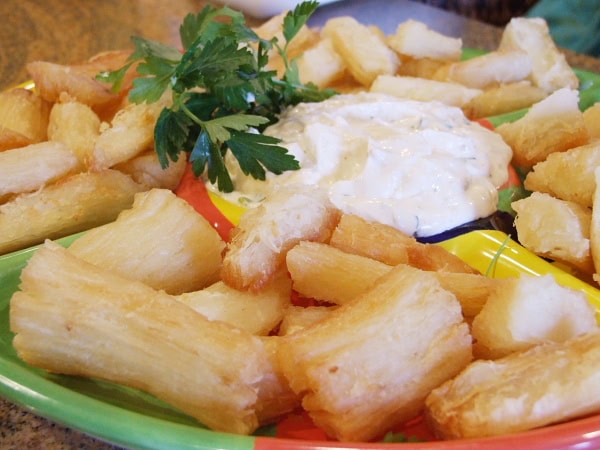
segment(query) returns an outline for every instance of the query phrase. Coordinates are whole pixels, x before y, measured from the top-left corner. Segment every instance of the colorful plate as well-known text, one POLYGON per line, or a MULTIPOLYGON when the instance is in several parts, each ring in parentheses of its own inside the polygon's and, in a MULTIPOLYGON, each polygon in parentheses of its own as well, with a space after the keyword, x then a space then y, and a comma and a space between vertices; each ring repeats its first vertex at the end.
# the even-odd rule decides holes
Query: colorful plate
MULTIPOLYGON (((9 325, 9 305, 11 294, 18 289, 20 271, 36 249, 32 248, 0 256, 0 395, 25 407, 37 414, 117 445, 134 448, 157 449, 255 449, 298 450, 335 449, 371 449, 380 448, 404 450, 423 449, 517 449, 540 450, 575 448, 600 448, 600 415, 590 417, 519 434, 483 439, 438 442, 366 443, 340 443, 329 440, 302 415, 291 416, 277 426, 261 428, 255 436, 241 436, 210 431, 193 419, 152 396, 136 390, 102 381, 50 374, 28 366, 18 359, 11 343, 13 337, 9 325)), ((551 273, 563 284, 583 290, 592 304, 600 311, 600 291, 532 254, 498 231, 474 231, 439 243, 482 271, 498 277, 508 276, 518 273, 546 274, 551 273)), ((203 206, 197 206, 218 223, 222 233, 226 235, 228 223, 237 221, 242 210, 228 206, 220 198, 204 193, 203 206)), ((600 75, 577 71, 581 81, 581 102, 583 108, 600 99, 600 75)), ((427 433, 419 421, 400 431, 407 437, 427 438, 427 433)), ((517 117, 524 112, 518 112, 512 115, 490 119, 494 125, 517 117)), ((78 235, 58 240, 64 245, 69 245, 78 235)), ((196 189, 199 184, 190 183, 191 189, 196 189)))
MULTIPOLYGON (((331 441, 303 415, 292 415, 278 425, 260 429, 255 436, 241 436, 210 431, 191 418, 152 396, 136 390, 98 380, 49 374, 26 365, 18 359, 11 343, 13 335, 9 330, 9 303, 12 293, 18 289, 20 271, 36 249, 32 248, 0 257, 0 395, 26 407, 35 413, 115 444, 135 448, 158 449, 242 449, 310 450, 329 448, 353 448, 360 449, 381 448, 381 444, 350 444, 331 441)), ((474 231, 441 243, 445 247, 484 272, 491 268, 491 275, 501 277, 523 272, 542 275, 551 272, 563 284, 584 290, 590 301, 600 312, 600 291, 542 260, 512 241, 500 231, 474 231)), ((513 449, 547 449, 570 448, 580 445, 584 448, 600 448, 600 415, 524 433, 484 439, 443 442, 406 442, 385 444, 385 448, 406 450, 432 448, 447 449, 503 449, 509 446, 513 449)), ((396 431, 409 438, 431 439, 424 426, 418 422, 396 431)), ((64 245, 69 245, 78 235, 59 240, 64 245)))

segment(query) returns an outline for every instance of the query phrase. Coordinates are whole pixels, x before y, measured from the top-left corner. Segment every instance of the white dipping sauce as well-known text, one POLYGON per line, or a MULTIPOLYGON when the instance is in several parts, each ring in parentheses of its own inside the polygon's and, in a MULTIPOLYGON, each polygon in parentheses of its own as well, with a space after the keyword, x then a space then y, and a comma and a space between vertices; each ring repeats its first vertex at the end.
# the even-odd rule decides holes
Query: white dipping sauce
POLYGON ((278 122, 267 129, 264 133, 282 139, 282 144, 299 162, 302 169, 278 175, 268 173, 266 181, 259 181, 244 175, 233 158, 228 158, 228 165, 237 191, 224 197, 251 206, 259 202, 280 183, 316 184, 327 190, 332 203, 345 213, 352 213, 367 219, 390 225, 408 234, 424 237, 434 235, 467 222, 490 215, 497 209, 497 188, 507 181, 512 152, 499 135, 465 118, 460 109, 435 102, 420 102, 371 93, 337 95, 323 102, 300 104, 285 111, 278 122))

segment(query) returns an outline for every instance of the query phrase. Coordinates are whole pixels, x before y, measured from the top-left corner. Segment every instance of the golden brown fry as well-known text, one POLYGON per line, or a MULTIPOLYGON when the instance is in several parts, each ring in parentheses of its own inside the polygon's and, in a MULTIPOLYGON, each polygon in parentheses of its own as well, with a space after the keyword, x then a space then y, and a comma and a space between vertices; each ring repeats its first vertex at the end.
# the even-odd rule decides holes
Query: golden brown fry
POLYGON ((129 176, 117 171, 107 170, 99 173, 84 173, 72 175, 32 193, 19 195, 10 201, 0 206, 0 254, 20 249, 43 242, 45 238, 54 239, 92 228, 113 221, 122 210, 131 207, 135 194, 145 188, 134 182, 129 176))
POLYGON ((511 203, 517 214, 515 221, 520 243, 535 254, 562 262, 584 273, 592 274, 594 269, 590 252, 590 229, 592 214, 590 210, 578 204, 554 198, 550 195, 534 191, 529 197, 511 203))
POLYGON ((462 108, 466 116, 471 119, 484 118, 520 110, 520 109, 527 108, 545 98, 547 94, 542 88, 532 85, 528 81, 505 84, 489 88, 471 99, 468 103, 463 105, 462 108))
POLYGON ((433 273, 422 271, 403 264, 394 268, 371 289, 352 302, 339 307, 314 325, 282 338, 278 355, 282 369, 293 390, 303 396, 302 405, 316 424, 330 436, 343 441, 365 441, 375 438, 391 428, 416 416, 423 408, 425 398, 434 387, 455 375, 471 361, 471 340, 467 325, 463 322, 459 304, 453 294, 441 288, 433 273))
POLYGON ((64 143, 77 157, 82 167, 88 167, 96 140, 100 132, 101 121, 97 114, 88 106, 80 102, 74 101, 62 96, 63 101, 54 104, 51 110, 48 125, 48 139, 52 141, 56 141, 64 143))
POLYGON ((368 27, 360 23, 350 16, 331 18, 325 25, 322 33, 324 37, 330 38, 336 51, 342 58, 353 77, 366 87, 370 86, 378 75, 390 75, 395 74, 399 63, 397 55, 388 47, 378 34, 368 27))
POLYGON ((43 61, 35 61, 27 64, 26 68, 33 81, 40 96, 45 100, 52 103, 57 102, 62 93, 67 93, 71 97, 93 108, 104 108, 119 102, 120 96, 112 92, 109 86, 102 83, 95 78, 100 70, 96 65, 64 65, 43 61))
POLYGON ((600 168, 596 168, 594 174, 596 185, 592 209, 590 232, 590 248, 594 269, 593 279, 600 285, 600 168))
POLYGON ((261 338, 269 366, 260 382, 258 392, 258 397, 255 407, 258 420, 261 425, 273 423, 279 419, 285 414, 292 412, 300 407, 301 401, 300 396, 293 392, 281 369, 277 356, 278 351, 281 340, 280 336, 267 336, 261 338))
POLYGON ((22 88, 14 89, 0 92, 0 151, 20 147, 47 140, 47 134, 48 118, 50 107, 48 103, 31 90, 22 88))
POLYGON ((569 149, 563 152, 556 152, 549 155, 545 160, 534 165, 532 170, 527 175, 524 182, 525 188, 531 191, 536 191, 546 193, 563 200, 577 203, 584 207, 592 208, 594 191, 596 187, 594 173, 595 169, 600 166, 600 142, 593 142, 589 144, 569 149))
POLYGON ((103 379, 146 391, 167 402, 215 430, 244 434, 252 433, 259 425, 256 407, 261 382, 273 371, 264 346, 259 338, 221 322, 212 322, 164 292, 156 291, 140 282, 130 280, 81 260, 57 244, 48 241, 33 256, 21 274, 21 290, 14 294, 10 303, 10 327, 16 335, 13 342, 19 357, 29 364, 52 372, 103 379))
POLYGON ((0 132, 0 151, 3 151, 23 147, 33 144, 32 140, 28 138, 22 134, 16 131, 7 128, 3 128, 0 132))
POLYGON ((123 162, 139 155, 145 151, 151 149, 154 143, 154 129, 158 116, 169 100, 167 95, 162 100, 151 104, 144 103, 128 105, 125 109, 119 110, 113 119, 109 128, 102 130, 96 140, 90 161, 90 167, 94 170, 102 170, 123 162))
POLYGON ((342 216, 331 237, 330 244, 335 247, 347 252, 369 257, 389 265, 408 264, 424 270, 452 272, 476 273, 478 272, 456 256, 439 246, 431 244, 423 244, 418 242, 412 237, 390 226, 367 221, 357 216, 347 214, 342 216))
POLYGON ((477 96, 481 94, 481 90, 467 87, 458 83, 437 81, 422 78, 403 76, 380 75, 374 80, 370 88, 370 92, 377 92, 392 95, 397 97, 427 102, 430 101, 439 101, 448 105, 461 107, 477 96))
POLYGON ((215 283, 199 291, 183 293, 176 298, 209 319, 223 321, 256 335, 268 335, 281 321, 291 302, 291 283, 287 274, 283 274, 258 293, 237 290, 228 286, 221 281, 215 283))
POLYGON ((219 279, 224 243, 217 232, 204 217, 196 212, 191 205, 167 189, 152 189, 136 195, 132 207, 122 212, 115 221, 91 230, 72 244, 69 250, 78 257, 98 266, 111 270, 126 277, 143 282, 157 290, 163 290, 171 294, 177 294, 198 290, 210 285, 219 279))
POLYGON ((337 308, 334 306, 298 306, 292 305, 287 308, 279 328, 278 335, 283 336, 288 335, 304 329, 329 316, 330 313, 337 308))
MULTIPOLYGON (((286 260, 288 269, 292 277, 294 288, 302 296, 341 305, 347 303, 373 286, 379 278, 389 272, 392 266, 364 256, 343 252, 331 246, 317 243, 302 242, 288 252, 286 260)), ((434 273, 443 288, 453 292, 460 302, 464 317, 474 317, 481 309, 493 291, 502 288, 503 280, 490 278, 479 274, 459 272, 446 272, 440 271, 434 273)))
POLYGON ((415 244, 417 240, 392 227, 367 221, 355 215, 343 214, 331 237, 330 244, 343 251, 372 258, 391 266, 403 263, 408 263, 409 259, 407 247, 415 244))
MULTIPOLYGON (((109 50, 100 52, 88 59, 87 64, 91 67, 93 64, 95 70, 113 71, 122 68, 133 51, 123 49, 121 50, 109 50)), ((125 80, 129 80, 129 78, 135 76, 131 68, 126 72, 125 80)), ((125 84, 122 88, 126 88, 125 84)), ((135 63, 132 67, 135 68, 135 63)))
MULTIPOLYGON (((319 34, 316 29, 303 25, 290 43, 287 48, 287 55, 289 60, 293 60, 312 47, 319 41, 319 34)), ((270 18, 259 26, 254 28, 254 30, 258 36, 264 39, 269 39, 276 38, 281 46, 285 45, 285 39, 283 33, 283 21, 288 11, 283 12, 270 18)), ((272 70, 276 70, 279 76, 283 76, 285 69, 285 65, 283 60, 276 49, 272 49, 269 54, 269 60, 268 67, 272 70)))
POLYGON ((286 264, 293 281, 294 290, 305 297, 341 305, 350 302, 357 296, 370 288, 376 280, 390 270, 391 266, 366 257, 344 252, 334 247, 324 244, 309 242, 300 242, 287 253, 286 264))
POLYGON ((78 160, 68 147, 62 143, 45 141, 23 147, 0 152, 0 200, 11 194, 17 194, 35 191, 47 184, 53 182, 74 172, 79 168, 78 160))
POLYGON ((600 408, 600 385, 597 380, 600 369, 600 333, 589 333, 562 343, 551 343, 539 345, 526 352, 520 352, 495 361, 474 361, 460 375, 437 388, 427 397, 426 420, 440 439, 463 439, 512 434, 596 413, 600 408))
POLYGON ((168 167, 163 169, 158 159, 158 155, 154 149, 150 150, 122 163, 115 165, 114 169, 130 175, 135 181, 149 188, 159 188, 175 190, 179 184, 187 166, 187 159, 182 155, 176 162, 170 161, 168 167))
POLYGON ((340 55, 336 52, 330 39, 323 39, 313 47, 305 51, 297 60, 299 74, 300 80, 304 83, 311 82, 322 88, 326 87, 339 80, 346 74, 346 67, 340 55))
POLYGON ((494 291, 472 323, 471 332, 477 344, 474 349, 476 357, 496 359, 518 351, 522 351, 544 342, 562 342, 581 334, 598 330, 594 308, 589 304, 585 295, 582 291, 565 287, 558 284, 552 275, 540 276, 523 274, 519 277, 512 277, 504 280, 503 288, 494 291))
POLYGON ((452 272, 435 272, 436 277, 443 288, 453 293, 459 301, 461 305, 463 316, 467 318, 473 318, 478 314, 486 303, 490 295, 497 291, 501 291, 506 280, 497 278, 489 278, 483 275, 470 273, 452 272))
POLYGON ((548 157, 551 153, 563 151, 589 143, 589 135, 578 105, 578 92, 570 89, 560 89, 532 106, 525 116, 514 122, 501 124, 496 130, 513 150, 513 161, 515 165, 523 167, 530 167, 548 157))
POLYGON ((423 78, 428 79, 432 79, 437 70, 441 68, 444 65, 448 63, 448 61, 428 58, 414 58, 406 56, 401 56, 401 63, 398 68, 397 75, 403 76, 423 78))
POLYGON ((543 18, 532 18, 518 17, 511 20, 504 28, 498 51, 509 51, 518 50, 527 52, 532 61, 532 70, 530 78, 535 85, 543 88, 546 92, 550 93, 562 88, 578 89, 579 80, 575 73, 566 60, 565 56, 557 47, 549 31, 548 25, 543 18))
MULTIPOLYGON (((305 25, 303 25, 288 46, 287 50, 287 54, 290 59, 293 59, 315 44, 319 40, 318 32, 315 28, 311 28, 305 25)), ((264 39, 271 39, 276 37, 281 46, 285 45, 285 39, 283 33, 283 21, 288 11, 285 11, 272 17, 259 26, 254 28, 254 30, 258 36, 264 39)))
POLYGON ((588 108, 583 112, 583 116, 586 127, 592 139, 600 139, 600 102, 598 102, 588 108))
POLYGON ((532 69, 532 62, 530 57, 526 52, 519 50, 511 51, 497 51, 491 52, 466 60, 450 63, 440 68, 433 78, 440 81, 447 81, 459 83, 472 88, 483 89, 500 84, 516 82, 526 80, 530 74, 532 69))
POLYGON ((339 212, 331 205, 326 192, 316 187, 293 185, 286 185, 277 190, 257 207, 246 211, 241 217, 239 225, 235 228, 224 259, 221 275, 224 282, 231 286, 241 290, 248 289, 257 291, 267 284, 280 267, 284 264, 286 252, 301 240, 327 241, 338 220, 339 212))
POLYGON ((455 61, 460 59, 462 52, 462 40, 459 38, 453 38, 437 32, 429 28, 425 23, 410 19, 399 24, 394 35, 387 38, 387 44, 400 55, 404 55, 419 59, 424 58, 429 58, 435 60, 455 61))

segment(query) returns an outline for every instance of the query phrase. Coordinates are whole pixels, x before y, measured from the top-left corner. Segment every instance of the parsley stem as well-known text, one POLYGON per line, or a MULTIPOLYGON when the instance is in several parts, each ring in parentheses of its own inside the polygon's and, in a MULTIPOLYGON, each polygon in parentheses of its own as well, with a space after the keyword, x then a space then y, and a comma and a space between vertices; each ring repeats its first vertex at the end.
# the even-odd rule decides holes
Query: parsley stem
POLYGON ((183 111, 185 115, 189 117, 193 122, 202 127, 204 127, 204 121, 203 121, 196 116, 193 112, 188 109, 184 102, 180 101, 182 102, 178 102, 178 107, 183 111))

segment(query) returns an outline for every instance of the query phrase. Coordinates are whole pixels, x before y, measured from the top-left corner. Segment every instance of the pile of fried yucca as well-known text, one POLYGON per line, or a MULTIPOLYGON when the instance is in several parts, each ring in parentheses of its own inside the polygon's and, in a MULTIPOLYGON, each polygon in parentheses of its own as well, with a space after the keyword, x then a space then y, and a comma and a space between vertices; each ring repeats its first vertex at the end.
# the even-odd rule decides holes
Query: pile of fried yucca
POLYGON ((116 51, 100 54, 82 65, 67 66, 41 61, 31 62, 26 66, 35 85, 35 90, 22 87, 0 93, 0 254, 28 247, 49 238, 55 239, 113 221, 122 210, 132 206, 134 194, 155 187, 173 189, 177 186, 185 168, 185 161, 181 159, 163 171, 153 148, 154 125, 165 102, 146 104, 129 104, 126 89, 116 94, 94 78, 100 71, 117 69, 124 64, 129 52, 116 51))
MULTIPOLYGON (((286 186, 243 215, 227 243, 188 203, 171 192, 172 184, 156 174, 150 130, 155 117, 154 106, 127 105, 124 96, 91 105, 82 100, 100 88, 87 71, 35 62, 30 68, 39 93, 3 94, 28 98, 42 117, 50 107, 49 126, 39 127, 35 137, 20 121, 11 126, 4 113, 0 122, 27 146, 0 152, 0 172, 5 173, 1 157, 12 152, 50 153, 69 153, 72 167, 47 173, 34 185, 1 191, 0 226, 13 205, 61 186, 78 177, 95 177, 105 188, 126 192, 127 201, 110 207, 117 219, 87 232, 66 249, 49 240, 38 248, 21 274, 21 283, 10 304, 10 323, 18 356, 29 364, 52 372, 105 379, 150 392, 215 430, 246 434, 302 408, 330 437, 344 441, 379 440, 387 431, 423 414, 434 435, 447 439, 489 436, 517 432, 600 412, 600 336, 594 310, 582 292, 559 285, 552 276, 496 279, 482 275, 440 246, 423 244, 393 228, 339 212, 320 189, 304 186, 286 186), (131 189, 122 188, 110 177, 127 178, 131 189), (148 166, 134 163, 143 156, 154 162, 148 166), (312 307, 290 299, 310 298, 312 307), (43 91, 55 92, 54 100, 42 97, 43 91)), ((507 27, 498 51, 460 62, 461 43, 412 20, 401 24, 393 37, 345 17, 330 20, 321 30, 305 28, 296 50, 302 79, 343 91, 372 90, 425 101, 437 100, 461 107, 471 119, 534 105, 523 119, 497 129, 515 151, 515 163, 533 167, 531 176, 556 169, 550 164, 554 155, 567 155, 572 147, 592 148, 596 119, 579 111, 575 102, 577 79, 554 45, 543 20, 515 19, 507 27)), ((72 189, 61 191, 47 201, 89 205, 99 195, 98 189, 84 198, 72 199, 72 189)), ((279 32, 281 15, 256 30, 267 35, 279 32)), ((584 170, 561 160, 560 176, 584 170)), ((520 237, 524 215, 535 208, 522 207, 516 204, 520 237)), ((556 224, 543 219, 550 235, 556 224)), ((55 237, 48 227, 45 237, 55 237)))

